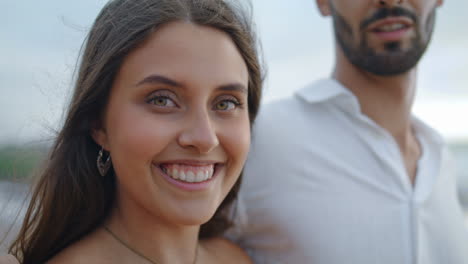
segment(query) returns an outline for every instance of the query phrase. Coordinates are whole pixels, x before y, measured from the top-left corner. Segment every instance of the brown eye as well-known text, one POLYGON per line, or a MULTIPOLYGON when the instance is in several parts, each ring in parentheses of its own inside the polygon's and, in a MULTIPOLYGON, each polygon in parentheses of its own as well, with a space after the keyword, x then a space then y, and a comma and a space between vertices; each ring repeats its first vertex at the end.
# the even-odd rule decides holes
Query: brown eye
POLYGON ((156 106, 161 107, 175 107, 176 105, 173 100, 165 96, 156 96, 152 98, 151 97, 150 103, 156 106))
POLYGON ((167 104, 167 100, 168 102, 167 98, 157 98, 153 100, 154 104, 160 106, 166 106, 167 104))
POLYGON ((234 102, 230 100, 225 100, 218 102, 215 106, 215 110, 223 111, 227 111, 235 109, 237 106, 238 105, 234 102))

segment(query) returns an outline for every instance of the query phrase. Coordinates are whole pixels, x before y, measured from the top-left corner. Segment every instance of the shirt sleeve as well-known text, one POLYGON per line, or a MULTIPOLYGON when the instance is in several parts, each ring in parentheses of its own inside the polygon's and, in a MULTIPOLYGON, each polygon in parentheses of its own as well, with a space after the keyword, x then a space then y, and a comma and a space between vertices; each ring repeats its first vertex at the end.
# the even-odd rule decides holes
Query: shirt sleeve
POLYGON ((246 211, 245 202, 243 198, 242 192, 240 191, 237 198, 233 203, 233 204, 229 209, 229 215, 233 225, 224 233, 226 238, 240 246, 242 246, 242 239, 246 232, 247 222, 247 216, 246 211))

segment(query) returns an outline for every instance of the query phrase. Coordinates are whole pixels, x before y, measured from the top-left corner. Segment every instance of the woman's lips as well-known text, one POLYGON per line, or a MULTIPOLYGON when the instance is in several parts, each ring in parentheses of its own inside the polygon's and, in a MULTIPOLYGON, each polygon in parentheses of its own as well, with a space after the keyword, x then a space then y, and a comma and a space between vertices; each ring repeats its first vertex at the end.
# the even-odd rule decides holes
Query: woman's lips
POLYGON ((181 189, 188 191, 193 191, 202 190, 208 188, 210 184, 213 180, 219 173, 222 163, 206 162, 192 162, 188 163, 186 162, 182 163, 176 162, 163 162, 165 163, 153 164, 153 166, 162 174, 163 178, 173 185, 181 189))

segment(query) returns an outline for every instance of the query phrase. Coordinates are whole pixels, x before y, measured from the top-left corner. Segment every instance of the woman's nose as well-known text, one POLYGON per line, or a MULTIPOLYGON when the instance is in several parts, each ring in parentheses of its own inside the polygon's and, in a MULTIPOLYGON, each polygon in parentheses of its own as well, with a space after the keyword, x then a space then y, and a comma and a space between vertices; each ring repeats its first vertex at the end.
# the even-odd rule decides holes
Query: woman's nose
POLYGON ((200 153, 208 153, 212 150, 219 145, 217 134, 212 120, 206 110, 192 113, 191 116, 185 125, 183 130, 180 134, 178 140, 179 145, 185 148, 192 148, 196 149, 200 153))

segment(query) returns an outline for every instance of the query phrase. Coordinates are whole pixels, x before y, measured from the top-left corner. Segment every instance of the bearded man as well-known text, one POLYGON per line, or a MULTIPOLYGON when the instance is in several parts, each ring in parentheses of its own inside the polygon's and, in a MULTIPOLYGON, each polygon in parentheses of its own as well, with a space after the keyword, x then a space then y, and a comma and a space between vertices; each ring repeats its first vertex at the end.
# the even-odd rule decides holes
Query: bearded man
POLYGON ((298 91, 291 97, 268 104, 262 110, 254 128, 253 143, 244 174, 244 180, 239 199, 238 214, 238 226, 230 236, 251 254, 256 263, 319 264, 459 264, 468 263, 468 236, 457 195, 455 178, 444 142, 436 132, 411 114, 416 89, 417 66, 431 39, 437 10, 444 0, 316 0, 321 14, 332 17, 336 43, 336 61, 331 78, 318 81, 298 91))

